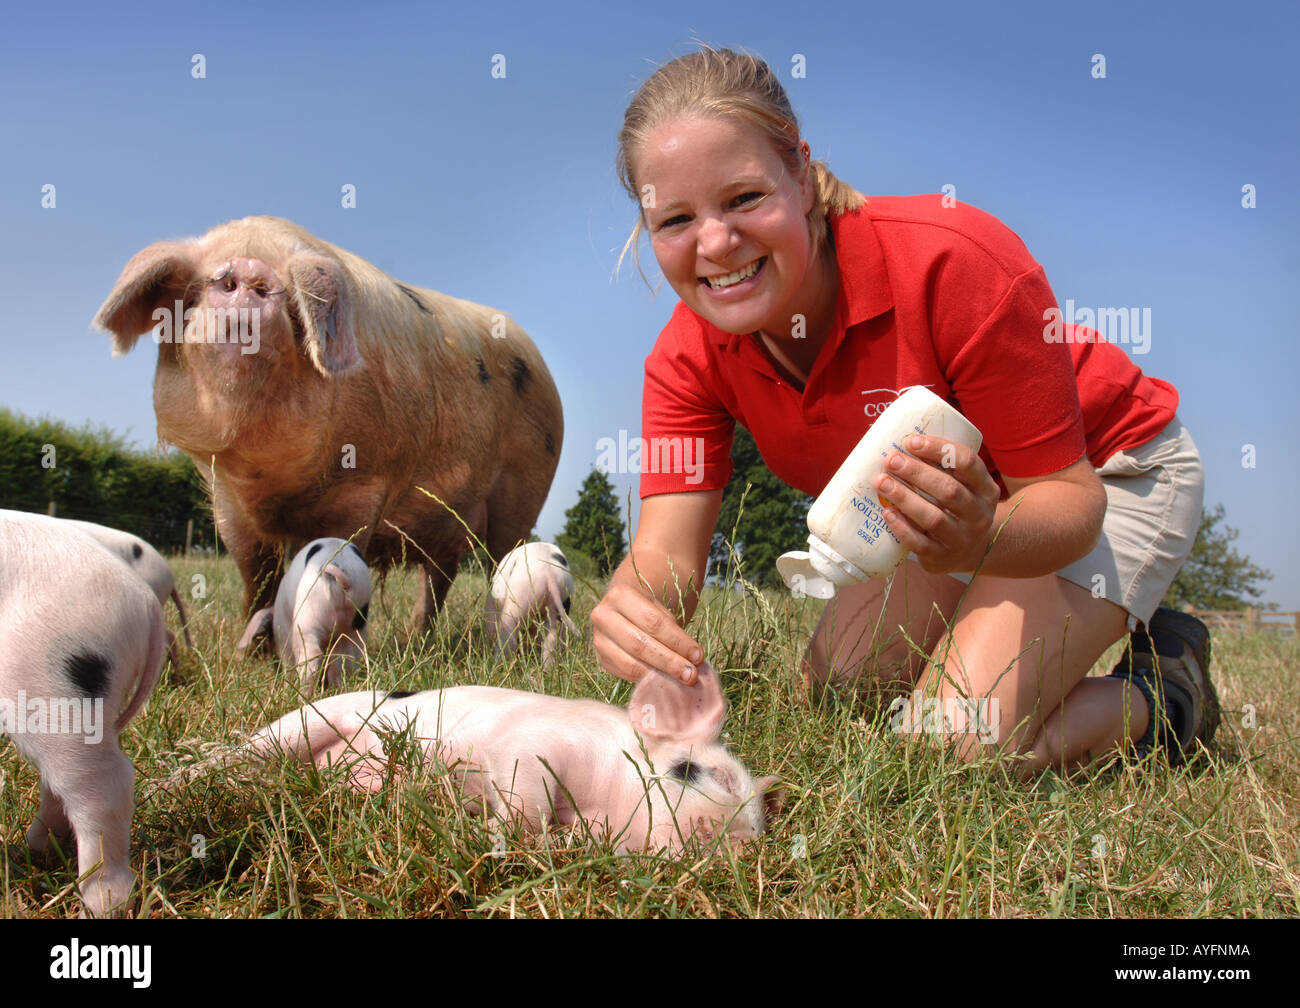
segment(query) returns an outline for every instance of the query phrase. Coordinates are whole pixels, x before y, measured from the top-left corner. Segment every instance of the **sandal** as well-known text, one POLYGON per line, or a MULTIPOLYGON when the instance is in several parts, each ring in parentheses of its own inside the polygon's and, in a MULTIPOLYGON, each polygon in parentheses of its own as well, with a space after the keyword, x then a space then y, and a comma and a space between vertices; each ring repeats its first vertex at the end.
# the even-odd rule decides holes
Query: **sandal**
POLYGON ((1208 674, 1211 646, 1208 628, 1192 615, 1159 607, 1147 625, 1140 625, 1130 636, 1130 648, 1109 676, 1128 679, 1147 699, 1150 715, 1147 731, 1135 744, 1137 756, 1141 759, 1157 747, 1167 753, 1171 765, 1177 765, 1193 757, 1197 751, 1197 743, 1206 748, 1216 732, 1220 718, 1218 698, 1208 674))

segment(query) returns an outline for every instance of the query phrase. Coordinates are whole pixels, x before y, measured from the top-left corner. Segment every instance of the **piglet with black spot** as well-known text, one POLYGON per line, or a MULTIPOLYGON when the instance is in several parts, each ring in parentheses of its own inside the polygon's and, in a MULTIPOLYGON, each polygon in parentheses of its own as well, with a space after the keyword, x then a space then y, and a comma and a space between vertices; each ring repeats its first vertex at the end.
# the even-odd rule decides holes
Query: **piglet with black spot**
POLYGON ((274 605, 253 615, 239 643, 240 650, 247 649, 257 637, 272 632, 282 664, 298 671, 300 696, 310 701, 320 682, 323 667, 326 685, 337 687, 346 672, 361 661, 366 643, 368 610, 373 588, 369 570, 357 546, 341 538, 322 538, 312 541, 296 555, 278 589, 274 605))
POLYGON ((51 838, 75 836, 85 912, 97 917, 121 910, 136 880, 128 861, 134 797, 134 768, 118 746, 119 733, 144 704, 158 682, 167 642, 161 607, 148 585, 96 542, 55 518, 0 510, 0 726, 40 774, 40 808, 27 834, 27 842, 38 855, 51 850, 51 838))

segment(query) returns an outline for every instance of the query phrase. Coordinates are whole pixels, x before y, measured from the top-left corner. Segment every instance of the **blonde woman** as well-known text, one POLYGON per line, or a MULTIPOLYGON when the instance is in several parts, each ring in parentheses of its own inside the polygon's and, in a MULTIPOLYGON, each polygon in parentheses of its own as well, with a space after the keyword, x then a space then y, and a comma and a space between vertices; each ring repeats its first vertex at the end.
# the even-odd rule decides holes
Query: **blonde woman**
POLYGON ((643 473, 641 516, 630 552, 593 614, 597 654, 607 671, 629 680, 660 673, 691 682, 704 652, 673 614, 693 615, 730 466, 733 425, 746 426, 775 475, 808 494, 818 494, 882 408, 908 386, 924 385, 960 409, 985 435, 979 455, 932 437, 913 438, 879 481, 890 527, 914 554, 893 577, 844 589, 827 606, 803 661, 810 685, 874 682, 913 685, 943 700, 978 699, 987 724, 958 726, 962 751, 979 756, 991 738, 1027 772, 1084 764, 1116 749, 1164 747, 1175 761, 1213 733, 1219 714, 1207 673, 1208 638, 1199 622, 1156 607, 1192 546, 1201 513, 1203 474, 1195 446, 1176 416, 1178 393, 1086 328, 1060 325, 1047 277, 1015 234, 988 214, 937 196, 865 198, 813 160, 780 82, 761 59, 708 49, 674 60, 645 81, 626 111, 617 160, 622 181, 641 209, 638 225, 680 302, 646 362, 642 437, 701 439, 704 473, 643 473), (1091 665, 1127 631, 1134 631, 1130 657, 1108 678, 1086 677, 1091 665))

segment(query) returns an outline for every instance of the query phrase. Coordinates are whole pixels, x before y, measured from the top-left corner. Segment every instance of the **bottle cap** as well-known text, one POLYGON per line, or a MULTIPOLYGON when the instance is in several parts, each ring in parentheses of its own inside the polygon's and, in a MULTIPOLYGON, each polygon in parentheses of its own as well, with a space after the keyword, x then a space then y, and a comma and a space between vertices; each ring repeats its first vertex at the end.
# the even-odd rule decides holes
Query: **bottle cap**
POLYGON ((809 535, 809 552, 795 551, 784 553, 777 561, 778 570, 788 587, 805 595, 821 599, 831 599, 836 595, 839 587, 868 580, 867 575, 815 535, 809 535))

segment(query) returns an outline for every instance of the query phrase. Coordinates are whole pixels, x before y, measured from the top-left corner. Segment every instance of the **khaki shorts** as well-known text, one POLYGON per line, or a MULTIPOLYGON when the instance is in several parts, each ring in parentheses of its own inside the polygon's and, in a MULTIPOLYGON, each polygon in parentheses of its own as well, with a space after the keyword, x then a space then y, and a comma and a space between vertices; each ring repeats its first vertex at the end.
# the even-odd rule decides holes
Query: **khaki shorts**
MULTIPOLYGON (((1177 416, 1157 436, 1139 447, 1114 453, 1097 471, 1107 493, 1107 509, 1099 542, 1090 554, 1055 573, 1059 576, 1121 607, 1129 613, 1129 630, 1150 620, 1191 551, 1200 524, 1204 489, 1204 472, 1197 447, 1177 416)), ((969 584, 970 575, 952 575, 969 584)))

